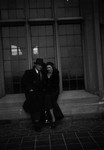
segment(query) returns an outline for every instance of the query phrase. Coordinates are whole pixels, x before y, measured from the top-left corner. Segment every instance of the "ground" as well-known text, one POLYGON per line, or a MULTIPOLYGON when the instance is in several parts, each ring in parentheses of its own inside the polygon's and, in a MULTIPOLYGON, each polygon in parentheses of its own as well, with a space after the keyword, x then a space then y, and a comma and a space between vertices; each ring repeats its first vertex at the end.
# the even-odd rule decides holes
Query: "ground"
POLYGON ((32 123, 30 119, 14 120, 1 120, 0 123, 0 150, 103 150, 104 148, 104 119, 100 117, 101 118, 91 119, 82 119, 74 120, 70 117, 66 117, 58 123, 56 128, 54 129, 50 129, 48 125, 43 128, 41 133, 36 132, 33 127, 32 123))

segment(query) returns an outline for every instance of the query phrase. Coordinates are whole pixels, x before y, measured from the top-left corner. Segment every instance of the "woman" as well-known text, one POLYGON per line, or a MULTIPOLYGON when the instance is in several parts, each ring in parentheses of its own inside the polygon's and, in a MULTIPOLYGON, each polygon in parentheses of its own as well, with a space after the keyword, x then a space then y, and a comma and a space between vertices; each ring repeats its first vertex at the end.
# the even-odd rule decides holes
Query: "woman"
POLYGON ((46 62, 46 68, 47 72, 46 77, 46 83, 45 87, 46 89, 45 104, 45 108, 47 112, 48 110, 51 116, 51 128, 54 128, 56 125, 56 121, 62 119, 64 117, 57 103, 57 101, 59 93, 59 71, 55 68, 53 63, 52 62, 48 62, 47 64, 46 62))

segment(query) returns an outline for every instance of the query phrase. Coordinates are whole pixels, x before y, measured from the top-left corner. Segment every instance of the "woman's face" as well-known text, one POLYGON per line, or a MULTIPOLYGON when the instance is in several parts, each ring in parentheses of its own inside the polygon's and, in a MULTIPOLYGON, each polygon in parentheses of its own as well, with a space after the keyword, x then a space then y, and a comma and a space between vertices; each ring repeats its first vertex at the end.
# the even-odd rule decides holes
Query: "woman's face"
POLYGON ((53 72, 53 69, 51 65, 47 65, 47 67, 46 67, 48 72, 51 73, 53 72))

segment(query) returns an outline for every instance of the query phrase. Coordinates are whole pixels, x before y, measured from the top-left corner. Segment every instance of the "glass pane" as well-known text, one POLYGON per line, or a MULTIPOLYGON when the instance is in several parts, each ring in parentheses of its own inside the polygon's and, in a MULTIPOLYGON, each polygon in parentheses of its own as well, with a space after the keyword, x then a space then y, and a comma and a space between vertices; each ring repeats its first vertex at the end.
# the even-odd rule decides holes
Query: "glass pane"
POLYGON ((53 0, 38 0, 36 1, 33 0, 29 1, 29 18, 45 18, 50 17, 51 19, 52 15, 52 5, 51 1, 53 0))
POLYGON ((16 11, 13 9, 9 10, 8 11, 9 19, 15 19, 16 17, 16 11))
POLYGON ((19 9, 23 9, 25 5, 25 0, 16 0, 15 4, 16 2, 16 7, 19 11, 19 9))
POLYGON ((4 55, 3 53, 4 57, 4 60, 10 60, 11 58, 11 54, 9 50, 5 50, 3 51, 4 55))
POLYGON ((46 35, 46 30, 45 26, 40 26, 39 29, 39 36, 42 36, 46 35))
POLYGON ((6 28, 2 28, 2 36, 5 37, 9 37, 9 27, 4 27, 6 28))
POLYGON ((38 9, 37 12, 37 17, 40 18, 44 18, 45 17, 44 10, 45 9, 38 9))
POLYGON ((6 47, 7 49, 10 48, 10 43, 9 38, 3 38, 3 46, 4 50, 6 47))
POLYGON ((53 46, 53 36, 47 36, 46 43, 47 43, 47 47, 49 47, 53 46))
POLYGON ((39 27, 37 26, 31 26, 31 36, 34 37, 35 35, 35 37, 39 35, 39 27))
POLYGON ((26 38, 21 38, 21 36, 18 40, 18 47, 22 48, 26 48, 26 38))
POLYGON ((4 69, 5 73, 8 72, 12 71, 11 70, 11 62, 9 61, 4 61, 4 69))
POLYGON ((39 41, 38 37, 32 37, 31 41, 32 43, 32 47, 35 47, 39 45, 39 41))
POLYGON ((52 26, 45 26, 45 32, 46 30, 45 35, 53 35, 53 30, 52 26))
POLYGON ((56 15, 59 17, 75 17, 78 16, 76 17, 80 16, 80 15, 79 0, 55 0, 56 10, 56 15))
POLYGON ((1 10, 1 19, 8 19, 8 11, 6 10, 1 10))
POLYGON ((26 32, 25 28, 20 26, 20 27, 17 28, 17 33, 19 37, 25 37, 26 33, 26 32))
POLYGON ((60 42, 60 46, 66 46, 67 40, 65 36, 60 36, 59 40, 60 42))
POLYGON ((17 28, 15 27, 10 27, 9 30, 9 36, 12 37, 17 37, 17 28))
POLYGON ((55 55, 54 48, 50 48, 52 47, 48 48, 47 49, 47 57, 51 58, 52 57, 53 59, 55 55))
POLYGON ((41 37, 40 35, 39 40, 39 47, 46 47, 46 37, 41 37))
POLYGON ((25 9, 24 5, 25 7, 25 2, 24 4, 25 0, 2 0, 4 1, 0 1, 1 15, 1 19, 15 19, 19 18, 17 19, 25 18, 24 7, 25 9))
POLYGON ((21 9, 17 10, 16 11, 17 19, 23 19, 24 17, 24 11, 21 9))

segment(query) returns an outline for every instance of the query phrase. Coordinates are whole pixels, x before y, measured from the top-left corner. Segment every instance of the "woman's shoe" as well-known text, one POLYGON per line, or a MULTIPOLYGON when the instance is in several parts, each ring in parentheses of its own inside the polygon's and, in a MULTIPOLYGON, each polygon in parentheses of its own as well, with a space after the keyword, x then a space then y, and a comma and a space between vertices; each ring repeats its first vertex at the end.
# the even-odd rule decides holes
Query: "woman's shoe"
POLYGON ((56 127, 56 122, 51 122, 50 127, 52 129, 56 127))

